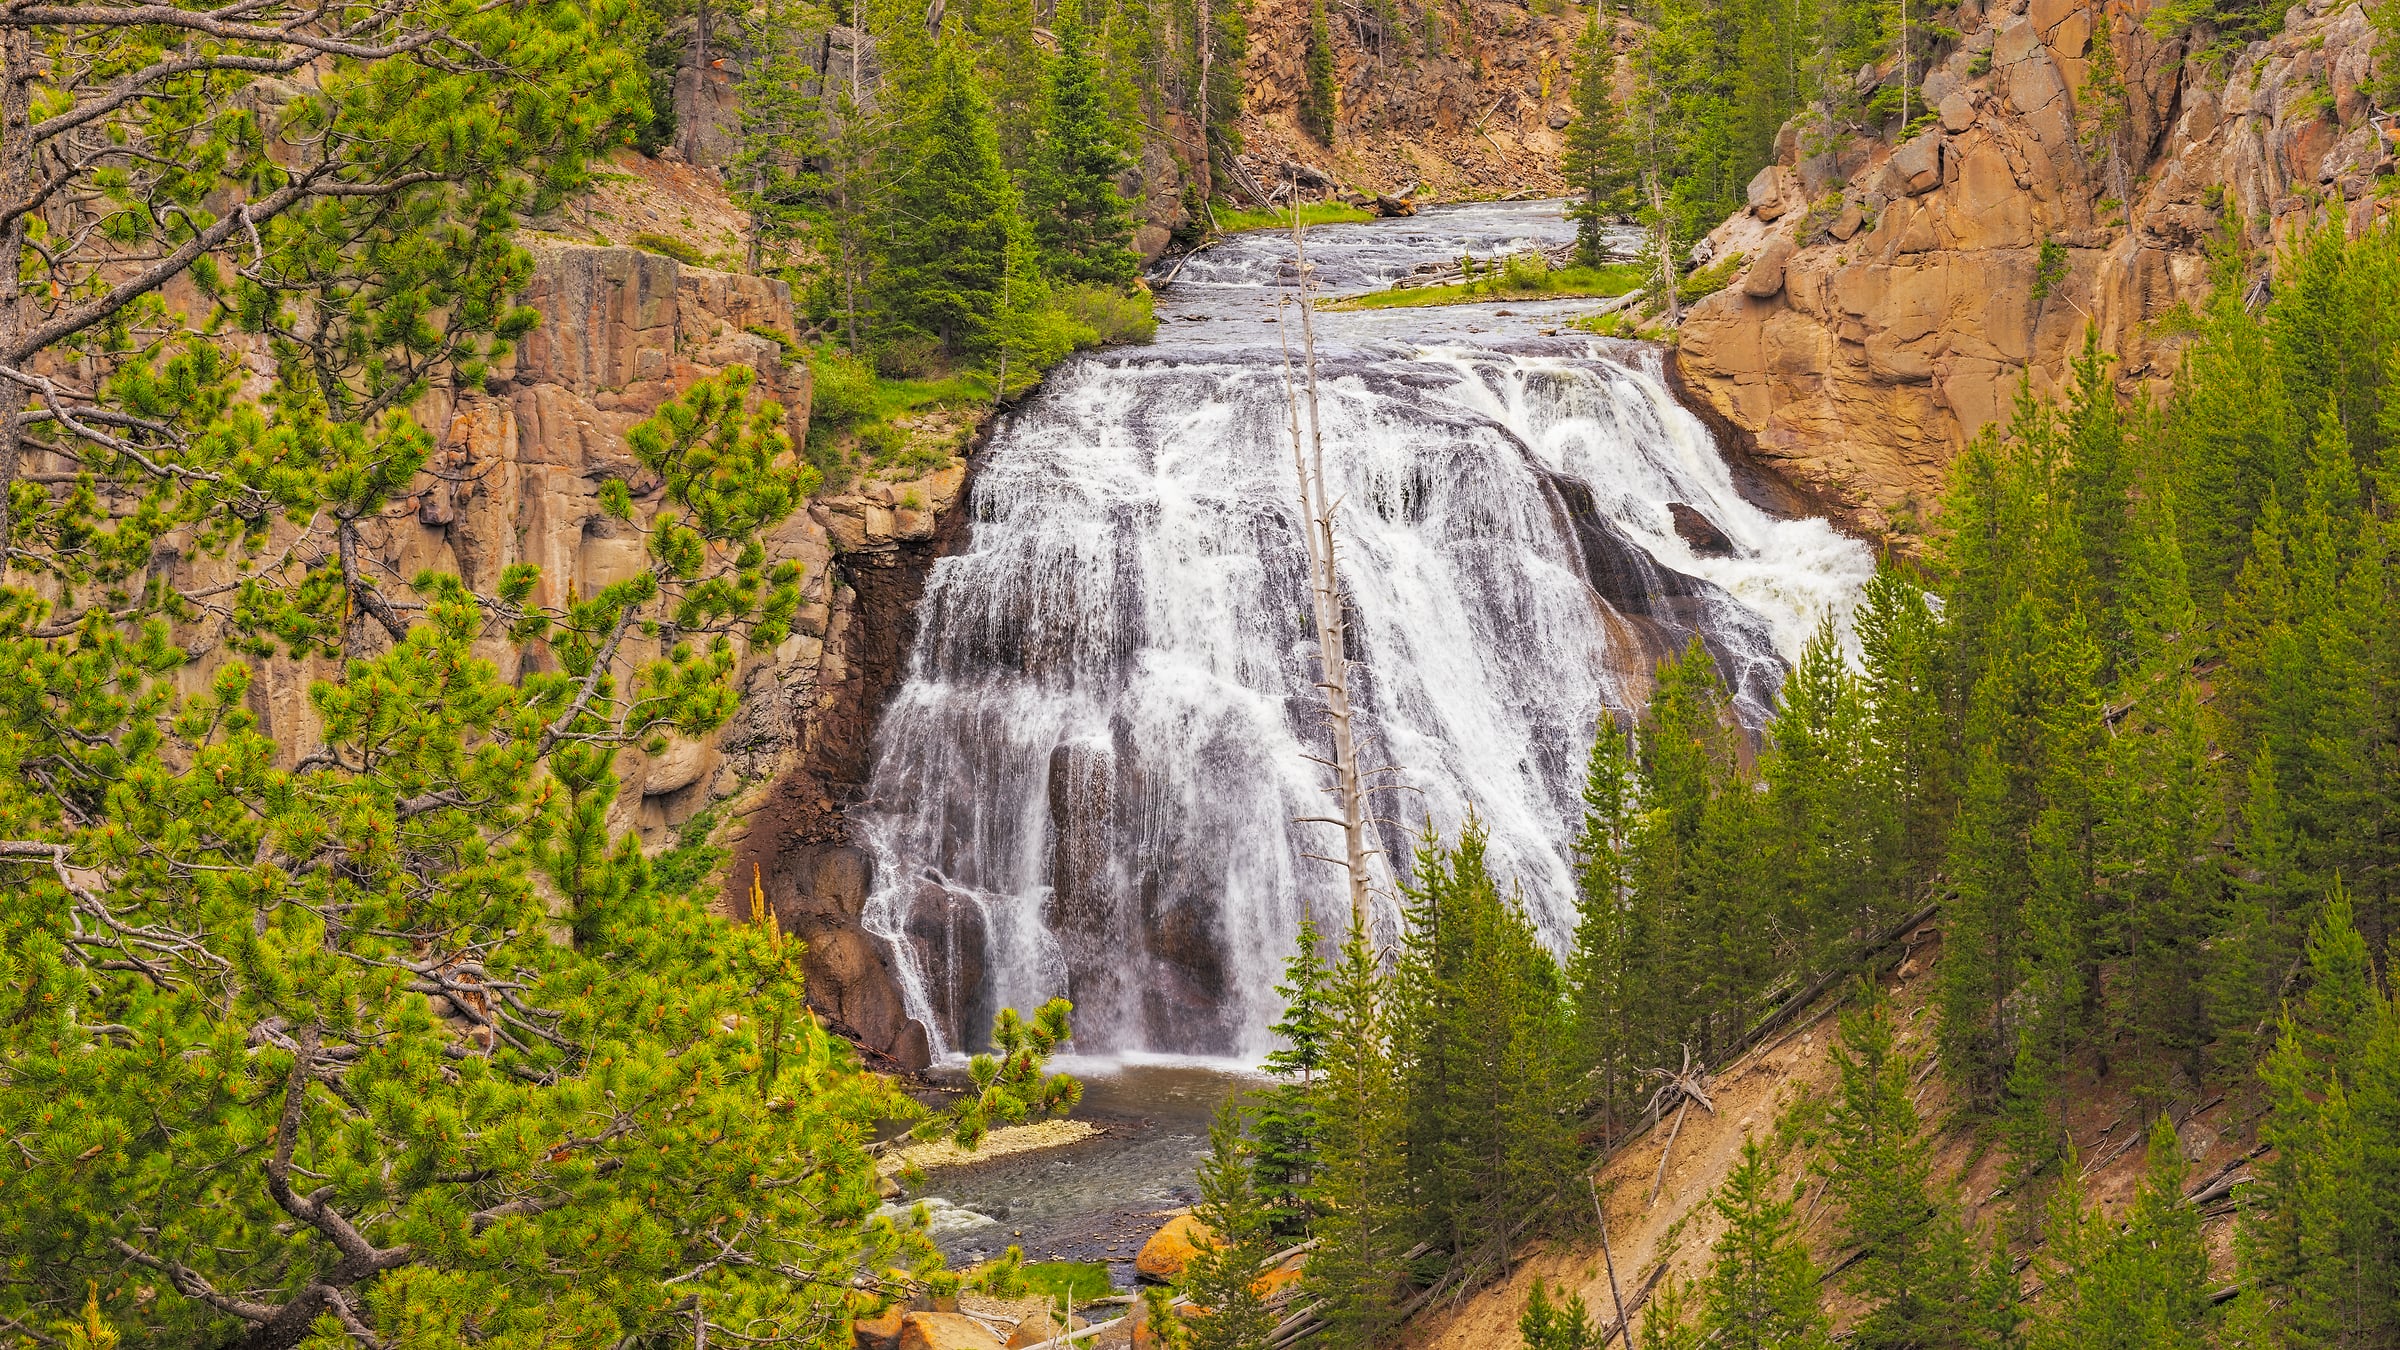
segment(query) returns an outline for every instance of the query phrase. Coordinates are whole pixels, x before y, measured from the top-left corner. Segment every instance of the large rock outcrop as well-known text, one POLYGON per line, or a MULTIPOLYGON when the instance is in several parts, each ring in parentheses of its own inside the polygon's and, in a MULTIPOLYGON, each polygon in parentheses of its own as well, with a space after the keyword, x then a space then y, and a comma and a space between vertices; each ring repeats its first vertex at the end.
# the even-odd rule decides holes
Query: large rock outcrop
MULTIPOLYGON (((424 570, 450 571, 488 593, 505 567, 530 562, 541 568, 531 601, 553 607, 636 573, 646 562, 641 520, 661 504, 662 485, 630 456, 625 432, 695 382, 741 363, 759 372, 762 393, 781 403, 795 444, 806 438, 811 394, 808 367, 785 359, 794 318, 789 287, 779 280, 690 266, 652 252, 529 237, 536 268, 522 298, 542 319, 479 390, 436 390, 413 410, 438 445, 413 491, 358 529, 361 568, 387 590, 424 570), (618 522, 599 507, 601 485, 615 477, 633 489, 636 522, 618 522)), ((873 719, 907 652, 909 612, 965 487, 966 463, 957 460, 904 481, 872 481, 818 497, 768 535, 770 556, 802 564, 802 605, 791 635, 771 651, 748 652, 738 672, 743 701, 730 723, 704 738, 620 751, 610 827, 637 831, 651 849, 676 843, 711 806, 726 805, 706 822, 745 853, 725 897, 728 913, 749 918, 750 862, 763 858, 771 885, 798 868, 831 917, 819 923, 799 904, 784 906, 787 928, 808 940, 809 992, 822 1012, 901 1064, 923 1064, 925 1036, 902 1012, 888 951, 855 924, 867 877, 810 851, 840 836, 831 808, 799 821, 783 806, 862 777, 873 719), (784 825, 793 825, 794 860, 781 861, 784 825)), ((250 702, 290 761, 315 749, 310 683, 341 677, 340 661, 321 656, 259 663, 250 702)), ((177 635, 199 658, 181 676, 196 689, 233 656, 218 618, 205 617, 177 635)), ((185 591, 204 591, 234 575, 220 559, 180 556, 169 538, 167 571, 185 591)), ((542 643, 518 649, 495 636, 482 649, 508 679, 551 660, 542 643)), ((294 562, 314 566, 328 544, 290 529, 294 562)), ((621 679, 657 653, 636 637, 619 651, 621 679)))
POLYGON ((2391 150, 2371 115, 2373 29, 2358 4, 2313 0, 2292 10, 2283 32, 2220 64, 2187 60, 2186 39, 2153 37, 2142 4, 2007 0, 1987 13, 1961 8, 1962 40, 1922 81, 1923 104, 1938 120, 1897 147, 1858 140, 1836 154, 1802 155, 1803 139, 1787 127, 1780 159, 1751 184, 1750 205, 1710 235, 1712 256, 1744 252, 1755 275, 1692 306, 1681 331, 1677 361, 1686 387, 1754 441, 1755 451, 1801 484, 1845 506, 1867 528, 1906 536, 1937 497, 1948 460, 1985 426, 2006 420, 2021 379, 2043 393, 2059 390, 2087 327, 2095 328, 2129 387, 2161 383, 2174 369, 2175 325, 2158 322, 2203 300, 2212 285, 2208 246, 2228 228, 2259 257, 2331 210, 2359 229, 2387 207, 2376 180, 2392 170, 2391 150), (2107 24, 2126 84, 2126 127, 2115 164, 2091 137, 2087 89, 2095 25, 2107 24))
MULTIPOLYGON (((773 897, 785 930, 809 944, 803 959, 812 1004, 871 1052, 911 1069, 927 1062, 926 1033, 905 1015, 887 944, 857 926, 870 878, 863 855, 844 846, 836 807, 864 776, 874 719, 906 660, 915 601, 965 488, 967 465, 958 461, 903 481, 870 481, 818 497, 768 535, 769 554, 802 564, 802 607, 791 635, 771 651, 749 653, 739 673, 743 701, 730 723, 706 739, 620 755, 621 791, 610 822, 662 847, 717 802, 730 818, 717 835, 737 850, 725 897, 729 914, 748 919, 754 880, 773 897)), ((454 414, 441 476, 418 494, 415 527, 393 526, 398 547, 484 583, 517 560, 543 565, 535 599, 547 604, 606 585, 642 565, 641 534, 598 509, 599 486, 610 477, 626 477, 639 505, 656 506, 659 488, 626 454, 624 432, 693 382, 739 362, 760 371, 765 392, 782 402, 795 444, 807 437, 809 374, 768 334, 794 331, 790 292, 782 281, 696 268, 644 251, 535 242, 536 274, 524 300, 544 315, 505 373, 506 395, 464 400, 454 414)))
POLYGON ((1571 64, 1586 13, 1576 8, 1507 4, 1462 6, 1428 18, 1438 39, 1393 11, 1373 6, 1327 6, 1336 67, 1338 135, 1330 146, 1303 131, 1298 113, 1306 84, 1305 55, 1312 8, 1305 0, 1254 0, 1245 12, 1250 34, 1243 122, 1246 157, 1262 178, 1274 177, 1283 163, 1321 166, 1343 185, 1369 194, 1396 192, 1413 183, 1433 200, 1563 189, 1558 160, 1570 116, 1571 64))

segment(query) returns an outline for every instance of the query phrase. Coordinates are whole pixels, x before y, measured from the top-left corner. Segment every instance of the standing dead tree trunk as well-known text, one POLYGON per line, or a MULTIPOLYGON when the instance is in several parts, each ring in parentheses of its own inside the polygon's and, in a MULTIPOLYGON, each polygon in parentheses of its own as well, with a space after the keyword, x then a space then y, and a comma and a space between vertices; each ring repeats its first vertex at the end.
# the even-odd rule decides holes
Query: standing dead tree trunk
POLYGON ((1339 592, 1335 524, 1336 505, 1327 483, 1316 370, 1311 291, 1312 266, 1306 259, 1304 229, 1295 203, 1292 218, 1296 295, 1302 338, 1301 393, 1290 390, 1287 362, 1287 391, 1305 542, 1307 547, 1313 616, 1318 642, 1320 686, 1325 692, 1333 752, 1334 794, 1340 810, 1339 818, 1309 818, 1318 823, 1336 824, 1343 830, 1344 854, 1338 861, 1346 870, 1353 931, 1368 933, 1369 897, 1366 792, 1357 759, 1345 650, 1346 625, 1339 592), (1303 442, 1301 424, 1303 392, 1307 416, 1307 438, 1303 442))

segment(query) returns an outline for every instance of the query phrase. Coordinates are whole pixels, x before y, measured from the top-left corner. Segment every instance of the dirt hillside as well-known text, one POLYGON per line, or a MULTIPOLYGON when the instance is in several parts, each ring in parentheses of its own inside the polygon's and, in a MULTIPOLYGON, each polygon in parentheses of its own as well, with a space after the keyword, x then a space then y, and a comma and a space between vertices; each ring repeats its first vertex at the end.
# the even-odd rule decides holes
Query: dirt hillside
POLYGON ((1298 114, 1310 4, 1306 0, 1256 0, 1248 12, 1251 37, 1244 123, 1247 160, 1263 173, 1290 159, 1323 168, 1347 185, 1370 191, 1398 191, 1414 183, 1427 199, 1490 198, 1521 191, 1554 192, 1562 188, 1558 167, 1571 83, 1569 64, 1582 12, 1560 3, 1496 3, 1446 11, 1422 30, 1386 25, 1374 6, 1328 4, 1339 82, 1337 142, 1329 148, 1300 129, 1298 114))
MULTIPOLYGON (((1657 1201, 1646 1205, 1667 1133, 1663 1127, 1620 1148, 1594 1175, 1609 1215, 1609 1246, 1637 1330, 1644 1316, 1637 1302, 1662 1270, 1686 1281, 1704 1274, 1722 1225, 1708 1200, 1735 1164, 1746 1136, 1770 1137, 1780 1116, 1809 1094, 1830 1095, 1837 1081, 1830 1053, 1839 1000, 1828 996, 1795 1019, 1788 1029, 1709 1078, 1716 1113, 1691 1108, 1675 1141, 1657 1201)), ((1970 1218, 1987 1238, 1995 1223, 2014 1223, 2000 1183, 2001 1157, 1984 1142, 1986 1120, 1960 1105, 1946 1077, 1932 1068, 1931 967, 1939 946, 1938 929, 1930 922, 1913 933, 1888 984, 1903 1052, 1923 1061, 1917 1104, 1921 1117, 1937 1129, 1936 1179, 1957 1186, 1970 1218)), ((1412 1350, 1494 1350, 1519 1344, 1516 1326, 1536 1276, 1583 1297, 1603 1326, 1615 1318, 1597 1227, 1586 1220, 1581 1230, 1533 1247, 1506 1280, 1436 1306, 1409 1325, 1398 1343, 1412 1350)), ((2144 1125, 2120 1083, 2085 1076, 2065 1083, 2071 1135, 2083 1164, 2087 1195, 2115 1217, 2127 1209, 2140 1182, 2144 1125)), ((2236 1118, 2221 1098, 2172 1106, 2198 1193, 2249 1152, 2251 1120, 2236 1118)), ((1846 1254, 1836 1243, 1832 1207, 1812 1202, 1823 1193, 1813 1182, 1801 1207, 1805 1237, 1821 1270, 1832 1270, 1846 1254)), ((2220 1198, 2205 1209, 2204 1232, 2217 1271, 2231 1272, 2231 1204, 2220 1198)), ((2011 1244, 2029 1288, 2034 1280, 2030 1245, 2021 1237, 2011 1244)), ((1839 1332, 1858 1310, 1838 1295, 1830 1300, 1839 1332)), ((1786 1156, 1786 1179, 1799 1179, 1806 1157, 1786 1156)))

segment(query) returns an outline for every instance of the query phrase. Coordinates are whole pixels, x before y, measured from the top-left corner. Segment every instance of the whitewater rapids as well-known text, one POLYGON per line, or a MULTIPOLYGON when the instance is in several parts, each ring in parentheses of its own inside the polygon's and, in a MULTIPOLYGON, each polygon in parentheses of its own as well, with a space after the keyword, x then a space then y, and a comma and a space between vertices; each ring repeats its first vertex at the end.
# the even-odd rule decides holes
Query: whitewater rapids
MULTIPOLYGON (((905 682, 882 717, 868 792, 849 818, 876 866, 864 922, 897 951, 906 998, 942 1053, 979 1048, 993 1009, 1069 996, 1081 1052, 1254 1058, 1267 1048, 1282 965, 1304 906, 1337 923, 1348 913, 1337 869, 1308 855, 1340 852, 1336 831, 1297 818, 1330 814, 1323 732, 1286 396, 1287 350, 1299 346, 1286 234, 1245 235, 1197 256, 1161 295, 1158 342, 1071 359, 995 429, 972 483, 969 544, 932 570, 905 682)), ((1361 763, 1396 788, 1376 796, 1385 904, 1425 826, 1451 837, 1472 811, 1489 831, 1490 862, 1558 946, 1574 923, 1570 855, 1586 755, 1601 711, 1639 708, 1657 660, 1699 636, 1717 660, 1747 725, 1764 721, 1787 666, 1826 615, 1844 626, 1874 565, 1869 550, 1817 519, 1777 516, 1746 498, 1707 430, 1668 393, 1656 348, 1574 335, 1561 321, 1592 303, 1571 301, 1318 314, 1324 433, 1351 630, 1361 763)), ((1408 220, 1312 229, 1308 243, 1326 289, 1369 290, 1424 260, 1494 255, 1566 236, 1555 203, 1434 209, 1408 220)))

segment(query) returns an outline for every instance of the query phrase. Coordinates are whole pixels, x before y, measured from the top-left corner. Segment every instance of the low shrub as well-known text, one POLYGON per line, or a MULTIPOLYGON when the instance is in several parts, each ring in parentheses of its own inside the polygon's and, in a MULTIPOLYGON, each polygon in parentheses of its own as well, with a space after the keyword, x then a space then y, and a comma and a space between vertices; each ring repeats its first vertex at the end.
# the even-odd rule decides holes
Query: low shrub
POLYGON ((671 258, 683 264, 694 266, 707 266, 707 258, 698 248, 684 241, 655 233, 641 232, 632 236, 629 242, 632 247, 671 258))
POLYGON ((1107 346, 1152 341, 1157 327, 1152 297, 1146 289, 1128 293, 1098 285, 1078 285, 1059 288, 1052 296, 1052 305, 1092 333, 1091 345, 1107 346))
POLYGON ((841 432, 876 413, 879 405, 877 373, 871 365, 835 345, 827 344, 811 349, 806 355, 812 378, 811 439, 816 439, 820 431, 829 434, 841 432))

